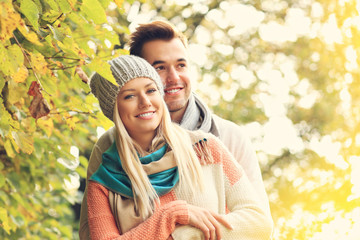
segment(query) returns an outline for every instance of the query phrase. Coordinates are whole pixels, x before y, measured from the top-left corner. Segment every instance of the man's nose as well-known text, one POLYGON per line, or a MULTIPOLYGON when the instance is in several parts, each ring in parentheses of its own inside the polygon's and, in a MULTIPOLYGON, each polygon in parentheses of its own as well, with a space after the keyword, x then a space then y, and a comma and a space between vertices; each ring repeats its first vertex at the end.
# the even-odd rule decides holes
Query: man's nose
POLYGON ((180 79, 179 73, 176 71, 175 67, 170 67, 168 70, 166 81, 166 83, 164 84, 174 83, 178 82, 180 79))

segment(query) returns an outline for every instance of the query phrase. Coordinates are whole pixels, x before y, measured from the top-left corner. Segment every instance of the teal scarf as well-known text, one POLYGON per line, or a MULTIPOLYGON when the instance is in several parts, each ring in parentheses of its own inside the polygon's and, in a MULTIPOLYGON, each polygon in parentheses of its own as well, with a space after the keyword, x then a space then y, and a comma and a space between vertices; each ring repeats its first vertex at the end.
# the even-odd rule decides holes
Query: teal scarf
MULTIPOLYGON (((134 198, 130 179, 123 169, 119 155, 117 149, 115 141, 110 147, 102 156, 102 163, 99 167, 97 171, 89 179, 97 182, 102 185, 108 189, 125 197, 130 198, 134 198)), ((159 196, 161 196, 171 191, 171 190, 176 184, 179 180, 178 167, 174 167, 154 174, 148 175, 150 182, 155 190, 159 196)), ((144 157, 140 158, 141 163, 144 165, 160 160, 166 152, 167 144, 164 145, 164 146, 152 153, 144 157)))

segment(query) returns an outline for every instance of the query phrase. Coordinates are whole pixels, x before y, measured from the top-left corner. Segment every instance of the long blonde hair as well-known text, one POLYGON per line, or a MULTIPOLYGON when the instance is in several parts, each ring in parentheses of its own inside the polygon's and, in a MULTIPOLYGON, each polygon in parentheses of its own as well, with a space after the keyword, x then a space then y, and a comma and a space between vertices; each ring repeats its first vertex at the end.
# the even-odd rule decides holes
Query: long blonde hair
MULTIPOLYGON (((141 149, 139 145, 135 143, 128 133, 119 115, 117 101, 115 104, 113 118, 116 128, 116 144, 119 156, 124 170, 128 176, 131 182, 135 206, 137 213, 144 219, 151 215, 153 213, 155 205, 160 199, 152 186, 148 177, 141 164, 138 154, 141 149)), ((165 102, 162 98, 162 102, 164 109, 162 118, 157 130, 157 136, 163 137, 170 148, 173 152, 177 164, 179 175, 179 185, 180 189, 183 189, 191 194, 194 194, 197 186, 201 192, 204 188, 203 181, 203 176, 200 163, 194 150, 189 136, 185 129, 184 129, 172 121, 165 102)))

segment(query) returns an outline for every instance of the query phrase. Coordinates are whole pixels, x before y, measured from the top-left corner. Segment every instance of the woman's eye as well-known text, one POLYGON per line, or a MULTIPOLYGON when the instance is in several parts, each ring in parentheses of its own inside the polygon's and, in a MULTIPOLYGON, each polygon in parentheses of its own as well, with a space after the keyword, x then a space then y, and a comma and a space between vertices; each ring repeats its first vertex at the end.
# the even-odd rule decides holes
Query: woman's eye
POLYGON ((157 91, 157 89, 156 88, 152 88, 148 90, 148 93, 152 93, 157 91))
POLYGON ((126 99, 130 99, 135 95, 127 95, 123 98, 126 99))

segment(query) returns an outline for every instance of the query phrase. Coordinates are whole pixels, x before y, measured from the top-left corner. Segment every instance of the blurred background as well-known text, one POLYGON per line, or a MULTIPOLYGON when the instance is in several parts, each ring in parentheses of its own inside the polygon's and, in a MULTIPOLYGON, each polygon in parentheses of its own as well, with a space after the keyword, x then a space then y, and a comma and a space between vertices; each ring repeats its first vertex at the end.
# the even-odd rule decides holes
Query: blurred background
POLYGON ((242 126, 254 144, 261 168, 275 226, 274 240, 295 239, 360 240, 360 4, 359 0, 296 0, 234 1, 197 0, 113 1, 108 0, 16 1, 0 1, 2 11, 0 57, 1 116, 0 125, 0 239, 77 239, 80 206, 88 158, 96 139, 112 125, 100 112, 95 98, 91 95, 85 79, 76 74, 76 67, 80 67, 88 76, 94 71, 106 71, 105 62, 114 56, 127 53, 128 36, 139 24, 160 19, 169 20, 188 37, 194 90, 204 99, 215 113, 242 126), (33 81, 41 83, 43 100, 48 103, 51 111, 37 118, 29 108, 32 98, 28 91, 33 81), (11 22, 25 23, 11 28, 11 22))

